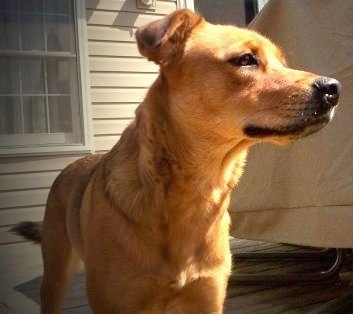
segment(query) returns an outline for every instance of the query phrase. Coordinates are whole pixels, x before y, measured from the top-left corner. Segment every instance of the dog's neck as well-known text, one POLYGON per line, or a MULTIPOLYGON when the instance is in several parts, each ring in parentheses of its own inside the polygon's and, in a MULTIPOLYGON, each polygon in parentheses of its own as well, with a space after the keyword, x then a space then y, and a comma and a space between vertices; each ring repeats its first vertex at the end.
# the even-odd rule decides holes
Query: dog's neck
MULTIPOLYGON (((183 117, 178 116, 172 109, 186 107, 174 102, 177 97, 172 96, 166 80, 161 74, 147 96, 146 101, 141 107, 142 124, 136 126, 144 130, 142 134, 141 142, 145 142, 147 146, 151 144, 150 150, 156 152, 155 159, 167 161, 170 173, 173 177, 173 183, 180 181, 191 194, 201 193, 203 197, 208 198, 213 194, 213 201, 217 203, 218 199, 216 190, 228 192, 235 186, 241 176, 245 162, 247 151, 250 144, 242 138, 224 138, 215 133, 195 128, 191 122, 183 123, 183 117)), ((177 100, 181 102, 186 101, 182 98, 177 100)), ((181 112, 182 116, 186 114, 181 112)))
MULTIPOLYGON (((123 211, 125 218, 135 224, 142 224, 144 232, 150 230, 154 234, 160 230, 161 243, 167 243, 168 256, 173 260, 177 259, 186 260, 195 253, 196 247, 207 244, 207 238, 213 239, 210 233, 221 233, 228 229, 229 217, 227 212, 231 191, 238 181, 242 173, 247 151, 247 144, 239 140, 225 141, 215 143, 199 134, 191 134, 192 138, 180 127, 169 113, 168 106, 168 93, 164 94, 166 89, 157 81, 150 91, 145 100, 136 111, 136 119, 124 132, 119 142, 106 157, 107 192, 112 202, 123 211), (180 232, 190 235, 190 244, 178 242, 180 232)), ((228 234, 222 236, 227 239, 228 234)))
MULTIPOLYGON (((186 207, 186 199, 194 204, 198 204, 200 208, 194 208, 198 215, 207 202, 213 208, 221 208, 222 202, 226 202, 230 193, 240 178, 245 161, 248 144, 236 139, 226 140, 215 138, 205 138, 201 132, 191 134, 180 125, 170 113, 168 88, 163 79, 159 78, 151 88, 145 100, 136 111, 136 118, 134 122, 124 133, 120 141, 113 150, 114 164, 121 164, 118 171, 124 172, 124 168, 135 167, 136 178, 130 178, 131 184, 135 186, 138 194, 139 189, 148 194, 148 200, 155 200, 155 205, 150 202, 144 202, 144 206, 154 206, 156 211, 161 207, 161 200, 175 199, 172 206, 186 207), (121 145, 125 146, 124 151, 130 153, 124 157, 118 150, 121 145)), ((110 177, 115 183, 121 180, 124 185, 129 184, 124 176, 113 173, 110 177)), ((164 203, 163 211, 166 207, 171 210, 170 206, 164 203)), ((117 196, 120 200, 125 198, 117 196)), ((185 208, 188 212, 192 209, 185 208)), ((123 206, 124 209, 131 206, 123 206)))

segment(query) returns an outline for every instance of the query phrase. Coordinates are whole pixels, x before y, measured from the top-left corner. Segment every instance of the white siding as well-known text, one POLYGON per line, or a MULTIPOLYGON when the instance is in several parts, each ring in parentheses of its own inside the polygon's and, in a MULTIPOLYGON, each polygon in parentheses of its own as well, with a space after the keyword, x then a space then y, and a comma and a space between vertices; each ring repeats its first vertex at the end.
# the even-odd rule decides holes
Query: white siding
POLYGON ((124 87, 129 87, 133 86, 137 88, 142 88, 140 87, 147 88, 152 84, 155 79, 155 73, 121 73, 117 72, 103 73, 94 73, 94 72, 90 74, 91 87, 113 87, 117 86, 124 87))
POLYGON ((154 80, 158 72, 158 67, 140 56, 135 41, 134 35, 137 27, 161 17, 177 9, 176 1, 156 1, 155 10, 137 10, 136 5, 136 0, 119 1, 115 0, 86 0, 87 14, 87 23, 91 92, 94 141, 95 150, 99 152, 108 150, 116 143, 125 127, 131 122, 136 107, 143 99, 148 88, 154 80))
POLYGON ((38 156, 36 157, 0 158, 0 244, 13 242, 19 240, 14 235, 8 232, 10 226, 21 221, 28 220, 32 220, 37 221, 43 218, 45 204, 50 187, 58 174, 65 166, 79 158, 80 156, 38 156))
MULTIPOLYGON (((156 10, 137 10, 135 0, 86 0, 86 12, 90 78, 91 104, 87 104, 92 113, 92 127, 94 135, 94 147, 97 152, 103 152, 108 150, 118 141, 123 130, 131 122, 136 107, 144 97, 147 89, 153 82, 158 72, 157 66, 145 60, 140 56, 136 47, 134 36, 137 27, 169 13, 177 8, 176 1, 156 1, 156 10)), ((0 245, 17 241, 19 238, 8 232, 12 225, 22 220, 42 220, 45 204, 50 187, 60 171, 69 164, 84 155, 77 155, 17 157, 13 158, 0 158, 0 245)))

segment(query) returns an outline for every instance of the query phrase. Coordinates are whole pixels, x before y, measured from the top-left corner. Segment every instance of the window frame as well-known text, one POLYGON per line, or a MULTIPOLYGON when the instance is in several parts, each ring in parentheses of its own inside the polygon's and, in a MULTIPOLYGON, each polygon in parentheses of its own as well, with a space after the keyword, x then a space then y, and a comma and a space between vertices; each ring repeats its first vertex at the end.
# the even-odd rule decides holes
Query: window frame
POLYGON ((85 0, 73 0, 75 27, 75 36, 77 53, 78 97, 78 115, 73 117, 73 123, 81 128, 81 143, 62 143, 37 145, 19 146, 20 142, 27 137, 29 142, 36 137, 45 141, 45 137, 49 138, 52 137, 59 139, 65 137, 65 133, 21 134, 22 135, 10 134, 6 134, 0 135, 0 141, 12 143, 12 141, 16 141, 16 135, 19 140, 18 143, 12 146, 0 147, 0 157, 22 156, 39 155, 55 155, 64 154, 89 153, 93 151, 92 119, 90 94, 89 73, 88 41, 87 36, 87 27, 85 9, 85 0), (77 119, 80 122, 77 125, 77 119))
POLYGON ((187 8, 188 9, 193 10, 195 9, 194 0, 177 0, 177 7, 181 9, 183 8, 187 8))

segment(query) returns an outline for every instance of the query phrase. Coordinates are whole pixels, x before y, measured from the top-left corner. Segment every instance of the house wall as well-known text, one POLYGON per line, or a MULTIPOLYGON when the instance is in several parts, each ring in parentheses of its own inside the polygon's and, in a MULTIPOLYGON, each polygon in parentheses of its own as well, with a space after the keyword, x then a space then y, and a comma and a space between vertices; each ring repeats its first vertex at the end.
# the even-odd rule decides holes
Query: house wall
MULTIPOLYGON (((105 152, 110 149, 119 138, 120 134, 133 118, 135 108, 145 95, 147 88, 156 77, 158 70, 157 66, 147 61, 140 56, 134 42, 134 32, 138 26, 147 23, 171 12, 177 8, 177 1, 156 0, 156 10, 137 10, 136 5, 136 0, 86 0, 86 11, 89 63, 89 75, 91 95, 91 104, 87 104, 92 113, 92 123, 93 151, 98 152, 105 152)), ((51 185, 55 178, 64 167, 84 155, 79 153, 74 155, 17 157, 0 158, 0 245, 19 240, 15 236, 8 232, 12 225, 20 221, 29 220, 42 220, 47 196, 51 185)))

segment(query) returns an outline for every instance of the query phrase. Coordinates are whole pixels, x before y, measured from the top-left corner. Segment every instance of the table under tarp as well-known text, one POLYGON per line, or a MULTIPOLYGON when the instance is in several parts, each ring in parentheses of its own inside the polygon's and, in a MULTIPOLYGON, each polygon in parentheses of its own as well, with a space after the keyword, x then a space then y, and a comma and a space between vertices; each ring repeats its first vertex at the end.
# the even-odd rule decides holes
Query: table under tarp
POLYGON ((281 47, 284 51, 290 66, 336 78, 342 83, 342 91, 335 117, 331 123, 318 133, 287 146, 281 147, 270 144, 260 144, 254 147, 250 151, 245 173, 232 196, 231 205, 232 228, 231 233, 234 237, 279 243, 338 248, 353 248, 353 0, 324 1, 320 0, 301 1, 289 0, 270 0, 252 23, 251 27, 270 38, 281 47))

